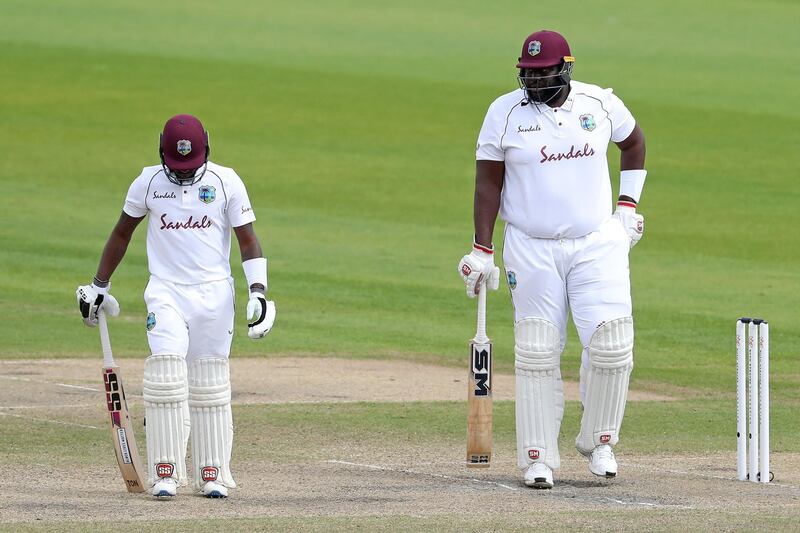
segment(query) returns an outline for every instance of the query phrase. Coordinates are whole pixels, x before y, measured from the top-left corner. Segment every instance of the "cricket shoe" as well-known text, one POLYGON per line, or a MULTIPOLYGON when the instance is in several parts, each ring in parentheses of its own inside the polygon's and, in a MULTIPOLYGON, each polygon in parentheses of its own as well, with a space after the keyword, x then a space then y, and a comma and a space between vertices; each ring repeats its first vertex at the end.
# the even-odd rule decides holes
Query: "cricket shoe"
POLYGON ((589 469, 594 475, 609 478, 617 476, 618 465, 611 446, 607 445, 597 445, 587 456, 589 460, 589 469))
POLYGON ((177 481, 171 477, 167 477, 163 478, 159 478, 153 486, 151 492, 153 496, 160 497, 174 497, 177 493, 177 481))
POLYGON ((202 492, 205 497, 212 498, 228 498, 228 489, 226 486, 214 481, 207 481, 202 488, 202 492))
POLYGON ((554 486, 553 479, 553 470, 545 464, 540 462, 538 462, 529 466, 524 475, 524 481, 525 485, 538 489, 550 489, 554 486))

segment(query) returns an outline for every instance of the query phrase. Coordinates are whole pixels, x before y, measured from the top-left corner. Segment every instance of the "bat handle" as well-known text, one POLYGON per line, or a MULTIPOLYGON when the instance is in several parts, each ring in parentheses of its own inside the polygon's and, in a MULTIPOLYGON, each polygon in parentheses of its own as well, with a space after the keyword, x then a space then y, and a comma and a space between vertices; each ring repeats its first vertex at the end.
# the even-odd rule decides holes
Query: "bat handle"
POLYGON ((110 340, 105 312, 101 309, 98 313, 98 322, 100 330, 100 337, 103 354, 104 363, 104 367, 109 368, 114 367, 115 365, 111 348, 110 340))
POLYGON ((479 341, 483 341, 487 340, 486 329, 486 306, 487 290, 486 283, 482 283, 478 295, 477 325, 476 340, 479 341))

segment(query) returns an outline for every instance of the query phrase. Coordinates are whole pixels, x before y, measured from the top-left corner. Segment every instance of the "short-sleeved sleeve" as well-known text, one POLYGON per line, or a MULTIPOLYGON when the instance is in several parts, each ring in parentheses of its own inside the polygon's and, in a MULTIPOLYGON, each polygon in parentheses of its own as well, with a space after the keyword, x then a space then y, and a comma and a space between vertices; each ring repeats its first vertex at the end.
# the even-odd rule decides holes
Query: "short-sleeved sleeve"
POLYGON ((626 139, 634 129, 636 123, 634 117, 624 104, 620 98, 613 94, 612 89, 607 89, 604 106, 608 113, 612 126, 611 140, 614 142, 620 142, 626 139))
POLYGON ((500 117, 498 112, 497 105, 493 104, 489 108, 486 115, 478 137, 476 152, 476 160, 505 161, 505 154, 501 145, 501 141, 503 133, 504 123, 504 117, 500 117))
POLYGON ((133 182, 129 188, 123 208, 123 211, 130 216, 136 218, 140 218, 146 216, 149 210, 146 204, 147 189, 150 181, 149 177, 145 176, 144 170, 133 182))
POLYGON ((239 227, 252 222, 256 220, 245 185, 239 176, 232 171, 229 183, 227 214, 232 227, 239 227))

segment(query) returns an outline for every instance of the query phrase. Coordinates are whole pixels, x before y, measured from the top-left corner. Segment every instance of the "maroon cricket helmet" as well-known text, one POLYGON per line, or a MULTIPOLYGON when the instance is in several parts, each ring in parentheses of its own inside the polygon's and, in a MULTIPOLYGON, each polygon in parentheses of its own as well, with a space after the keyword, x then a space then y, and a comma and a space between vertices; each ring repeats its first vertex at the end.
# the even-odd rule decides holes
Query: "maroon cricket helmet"
POLYGON ((160 138, 160 150, 163 162, 171 171, 185 171, 198 169, 206 163, 209 150, 208 135, 199 119, 191 115, 181 114, 170 118, 166 123, 160 138))
POLYGON ((519 61, 516 66, 518 68, 543 68, 561 64, 562 62, 574 62, 574 57, 572 57, 569 46, 565 38, 557 32, 549 30, 541 30, 530 35, 525 39, 519 61))

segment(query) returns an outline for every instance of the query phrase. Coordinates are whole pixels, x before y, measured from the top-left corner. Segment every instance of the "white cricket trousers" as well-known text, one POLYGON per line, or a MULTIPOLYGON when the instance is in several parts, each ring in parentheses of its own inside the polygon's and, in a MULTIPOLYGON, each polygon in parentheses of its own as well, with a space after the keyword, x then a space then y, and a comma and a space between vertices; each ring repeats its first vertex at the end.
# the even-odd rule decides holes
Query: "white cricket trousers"
POLYGON ((235 305, 233 278, 198 284, 177 284, 152 276, 143 294, 148 311, 147 326, 147 335, 152 355, 178 355, 184 357, 188 364, 200 357, 229 358, 234 326, 235 305))
MULTIPOLYGON (((632 315, 629 268, 629 238, 620 221, 612 216, 592 232, 582 237, 570 239, 547 239, 531 237, 510 224, 506 225, 503 258, 515 313, 515 321, 528 317, 544 318, 556 325, 560 332, 562 352, 566 342, 567 315, 570 310, 583 347, 582 362, 584 369, 588 369, 588 354, 586 347, 598 326, 606 321, 632 315)), ((585 386, 581 383, 582 399, 585 386)))

